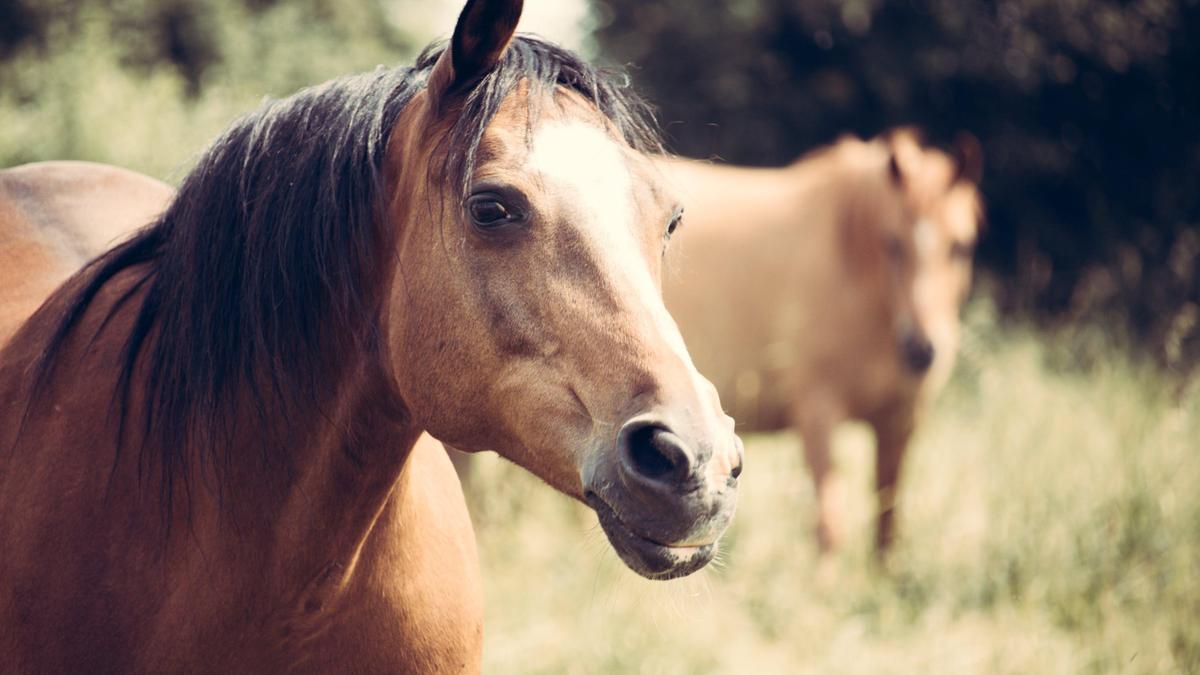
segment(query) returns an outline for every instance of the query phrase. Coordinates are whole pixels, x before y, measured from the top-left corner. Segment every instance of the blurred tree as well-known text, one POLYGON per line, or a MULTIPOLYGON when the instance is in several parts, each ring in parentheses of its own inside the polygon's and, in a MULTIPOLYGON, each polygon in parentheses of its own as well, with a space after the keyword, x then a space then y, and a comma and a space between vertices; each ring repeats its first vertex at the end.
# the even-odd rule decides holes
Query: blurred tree
POLYGON ((113 4, 112 27, 115 39, 126 46, 123 62, 127 65, 150 69, 162 64, 174 67, 184 79, 188 96, 195 97, 200 93, 205 73, 222 58, 216 5, 198 0, 161 0, 157 2, 126 1, 113 4))
POLYGON ((42 37, 45 20, 44 14, 40 12, 27 0, 0 0, 0 57, 6 56, 26 42, 37 40, 42 37))
POLYGON ((264 96, 282 96, 335 76, 407 61, 426 36, 412 36, 390 16, 396 0, 101 0, 0 0, 0 166, 45 159, 87 159, 119 164, 169 179, 180 174, 209 140, 239 114, 257 105, 264 96))
POLYGON ((598 40, 607 58, 635 66, 634 79, 658 105, 673 148, 683 154, 754 164, 780 164, 847 131, 868 137, 896 124, 920 124, 936 143, 968 129, 983 141, 987 166, 984 187, 989 206, 989 233, 981 245, 980 263, 1002 282, 1001 302, 1010 309, 1034 309, 1056 316, 1119 312, 1170 361, 1200 354, 1197 307, 1200 303, 1200 74, 1200 3, 1195 0, 1008 0, 1001 3, 979 0, 600 0, 598 40))
POLYGON ((387 18, 388 0, 359 0, 355 2, 337 2, 333 0, 294 0, 288 3, 271 0, 53 0, 33 3, 28 0, 0 0, 0 58, 9 55, 27 43, 36 43, 46 50, 71 50, 83 31, 99 29, 109 35, 124 66, 146 73, 162 67, 172 68, 183 78, 188 96, 195 97, 201 93, 207 76, 229 56, 230 42, 237 41, 241 34, 265 26, 283 29, 281 18, 295 24, 271 36, 280 40, 307 38, 317 34, 322 39, 388 45, 403 53, 409 45, 387 18))

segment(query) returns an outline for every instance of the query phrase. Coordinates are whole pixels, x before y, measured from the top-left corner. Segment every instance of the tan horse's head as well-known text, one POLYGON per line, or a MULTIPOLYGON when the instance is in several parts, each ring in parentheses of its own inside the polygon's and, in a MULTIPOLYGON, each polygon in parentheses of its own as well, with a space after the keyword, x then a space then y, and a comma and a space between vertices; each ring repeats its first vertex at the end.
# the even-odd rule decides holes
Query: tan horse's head
POLYGON ((872 143, 881 149, 877 190, 870 195, 871 206, 859 211, 854 248, 859 258, 872 262, 859 268, 877 293, 901 367, 915 378, 945 378, 957 346, 960 310, 969 292, 973 253, 983 212, 977 187, 982 165, 978 142, 966 135, 960 137, 956 156, 923 145, 914 130, 899 129, 872 143))
POLYGON ((470 2, 450 43, 430 70, 428 87, 405 110, 389 144, 388 175, 397 182, 388 215, 398 232, 397 268, 386 325, 388 347, 398 389, 417 422, 445 443, 465 451, 494 450, 594 508, 613 546, 632 569, 649 578, 680 577, 706 564, 734 512, 743 449, 710 384, 696 370, 659 292, 663 258, 681 209, 643 153, 649 142, 635 99, 565 52, 529 37, 512 38, 520 2, 470 2), (474 138, 462 129, 467 116, 491 116, 474 138), (463 174, 448 181, 429 179, 446 166, 463 174))

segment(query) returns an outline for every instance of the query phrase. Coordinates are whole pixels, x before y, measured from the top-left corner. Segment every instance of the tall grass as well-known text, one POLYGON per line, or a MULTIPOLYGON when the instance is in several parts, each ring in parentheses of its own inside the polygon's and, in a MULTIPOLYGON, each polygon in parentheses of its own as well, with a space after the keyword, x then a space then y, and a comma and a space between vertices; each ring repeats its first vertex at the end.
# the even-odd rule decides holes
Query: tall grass
POLYGON ((1110 345, 1102 349, 1074 334, 1038 334, 1022 327, 1000 327, 983 302, 969 313, 966 347, 954 380, 925 421, 911 450, 902 488, 902 538, 888 571, 875 570, 870 557, 872 442, 864 429, 849 426, 836 437, 835 454, 850 485, 847 510, 854 535, 846 552, 831 564, 818 561, 812 539, 813 497, 794 435, 750 436, 739 511, 718 565, 691 578, 665 584, 642 581, 620 565, 590 515, 520 470, 493 458, 478 463, 471 492, 487 587, 486 673, 1200 673, 1200 392, 1169 381, 1110 345))

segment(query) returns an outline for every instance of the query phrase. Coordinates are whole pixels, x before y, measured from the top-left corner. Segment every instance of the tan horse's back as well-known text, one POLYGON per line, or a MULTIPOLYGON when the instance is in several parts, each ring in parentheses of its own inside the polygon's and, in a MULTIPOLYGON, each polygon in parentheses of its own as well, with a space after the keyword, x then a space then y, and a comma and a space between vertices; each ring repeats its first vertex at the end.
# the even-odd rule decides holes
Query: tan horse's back
POLYGON ((853 282, 840 249, 844 241, 839 227, 848 201, 873 199, 866 192, 887 187, 872 176, 885 174, 887 151, 858 141, 843 143, 783 169, 763 169, 710 164, 684 159, 659 163, 684 200, 686 211, 671 273, 663 284, 668 307, 678 322, 699 369, 717 386, 722 400, 743 430, 773 431, 791 426, 794 404, 813 381, 837 382, 846 396, 865 397, 889 385, 894 367, 883 331, 871 325, 880 318, 853 282))
POLYGON ((815 388, 831 390, 848 416, 863 419, 900 398, 928 397, 944 383, 957 347, 958 313, 970 282, 970 251, 976 235, 977 194, 973 183, 955 178, 950 157, 936 150, 921 150, 920 160, 907 163, 904 177, 890 176, 889 162, 905 137, 897 133, 896 139, 868 141, 846 138, 781 169, 755 169, 676 159, 659 161, 659 166, 681 194, 688 210, 664 293, 700 370, 718 386, 723 403, 732 409, 740 428, 767 431, 792 426, 796 403, 815 388), (910 370, 898 346, 904 333, 915 329, 937 349, 933 364, 910 370), (923 182, 937 182, 936 189, 926 191, 923 182))
POLYGON ((164 183, 132 171, 88 162, 53 161, 25 165, 0 171, 0 345, 4 342, 62 282, 109 246, 149 222, 163 210, 171 198, 172 189, 164 183))

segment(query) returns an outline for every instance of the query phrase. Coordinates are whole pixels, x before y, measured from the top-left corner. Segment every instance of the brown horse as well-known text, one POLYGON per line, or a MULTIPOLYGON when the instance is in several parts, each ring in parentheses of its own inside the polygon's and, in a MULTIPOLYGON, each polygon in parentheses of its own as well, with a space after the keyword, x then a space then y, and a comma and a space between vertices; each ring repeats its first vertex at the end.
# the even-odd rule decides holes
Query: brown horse
POLYGON ((123 169, 85 162, 60 161, 38 163, 0 171, 0 346, 55 289, 90 260, 121 238, 127 236, 159 215, 169 201, 172 191, 170 187, 156 180, 123 169))
POLYGON ((870 142, 847 138, 781 169, 749 169, 682 160, 663 160, 660 164, 683 196, 689 213, 677 255, 683 269, 668 275, 665 297, 702 371, 712 379, 743 429, 772 430, 793 427, 801 434, 819 500, 818 539, 823 551, 835 547, 840 537, 838 486, 830 464, 830 434, 839 421, 861 419, 872 425, 877 439, 878 549, 883 552, 893 540, 895 492, 903 456, 921 406, 947 380, 958 342, 958 314, 969 288, 972 252, 982 209, 976 187, 980 163, 976 145, 965 140, 960 160, 919 144, 912 131, 898 131, 870 142))
POLYGON ((0 660, 6 672, 441 672, 479 669, 482 611, 473 536, 454 471, 440 448, 416 442, 423 429, 461 450, 495 450, 595 509, 613 546, 632 569, 654 579, 688 574, 707 563, 733 513, 742 450, 710 384, 697 374, 658 292, 663 253, 679 209, 645 153, 659 150, 643 106, 622 84, 550 44, 513 34, 521 2, 469 1, 447 48, 427 50, 414 66, 341 79, 265 106, 242 119, 215 142, 154 224, 100 257, 53 294, 0 350, 0 660))

